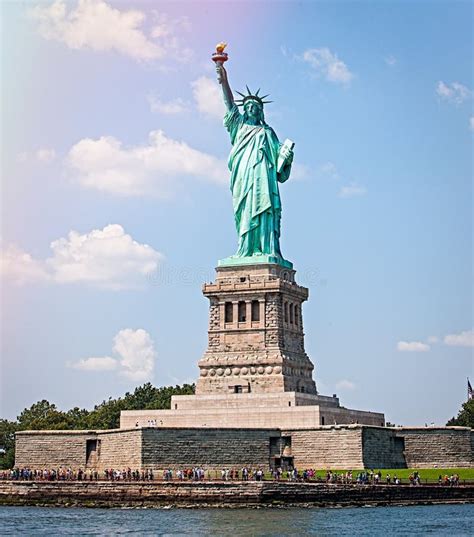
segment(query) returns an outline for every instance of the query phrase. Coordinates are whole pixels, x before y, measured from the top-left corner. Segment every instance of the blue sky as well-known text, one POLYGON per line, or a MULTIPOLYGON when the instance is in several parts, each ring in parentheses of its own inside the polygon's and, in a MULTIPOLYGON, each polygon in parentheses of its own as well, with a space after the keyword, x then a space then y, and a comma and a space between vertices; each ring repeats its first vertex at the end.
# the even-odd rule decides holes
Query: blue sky
POLYGON ((315 378, 321 394, 338 393, 344 406, 385 412, 387 420, 403 424, 445 423, 466 399, 466 377, 473 374, 472 255, 473 53, 472 2, 186 2, 110 2, 87 0, 79 2, 2 3, 2 295, 0 416, 11 418, 43 397, 63 408, 86 406, 123 393, 147 380, 161 386, 195 380, 207 338, 207 302, 201 293, 201 283, 211 280, 217 260, 235 252, 236 240, 225 162, 231 145, 222 123, 222 106, 210 56, 218 40, 228 41, 228 75, 233 89, 261 87, 275 102, 266 107, 266 119, 282 140, 288 137, 296 142, 293 176, 283 187, 282 252, 295 266, 299 283, 310 287, 310 299, 303 309, 307 352, 315 364, 315 378))

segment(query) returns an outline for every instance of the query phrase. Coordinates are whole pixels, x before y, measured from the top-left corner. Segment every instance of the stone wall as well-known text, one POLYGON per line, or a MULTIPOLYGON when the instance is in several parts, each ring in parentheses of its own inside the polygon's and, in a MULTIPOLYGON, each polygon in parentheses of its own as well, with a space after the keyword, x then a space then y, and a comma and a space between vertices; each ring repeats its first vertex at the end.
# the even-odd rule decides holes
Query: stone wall
POLYGON ((383 427, 385 423, 385 417, 382 413, 350 409, 343 407, 327 406, 320 406, 320 425, 346 425, 350 424, 369 425, 377 427, 383 427))
POLYGON ((63 466, 76 468, 85 467, 86 461, 86 441, 89 439, 97 439, 96 431, 28 431, 16 433, 15 465, 19 467, 27 467, 37 469, 63 466))
POLYGON ((77 432, 73 431, 46 431, 22 432, 17 434, 15 466, 35 469, 64 467, 79 468, 91 468, 102 471, 107 468, 121 469, 128 468, 161 470, 168 467, 173 469, 197 466, 202 466, 209 470, 219 470, 225 467, 241 468, 243 466, 261 467, 267 471, 269 465, 270 447, 270 436, 280 436, 279 431, 259 429, 207 429, 175 428, 139 428, 128 430, 98 431, 77 432), (97 441, 97 455, 86 465, 87 440, 97 441))
POLYGON ((447 487, 435 485, 414 486, 390 486, 386 485, 370 486, 330 485, 311 483, 265 482, 76 482, 38 482, 6 481, 0 483, 0 505, 46 505, 77 506, 84 505, 90 507, 156 506, 173 505, 187 507, 194 507, 198 504, 218 507, 228 505, 273 505, 277 504, 294 505, 302 502, 316 506, 383 505, 470 502, 474 501, 474 486, 447 487))
POLYGON ((220 342, 220 333, 218 332, 221 323, 220 306, 218 299, 215 297, 210 297, 209 316, 208 345, 210 349, 219 348, 220 342))
POLYGON ((123 469, 125 468, 140 469, 142 465, 141 455, 142 445, 142 429, 134 429, 136 430, 113 431, 99 432, 98 437, 100 440, 100 456, 98 460, 97 469, 102 471, 106 468, 123 469))
POLYGON ((214 395, 173 396, 170 410, 138 410, 121 412, 120 428, 146 427, 154 425, 165 427, 239 428, 294 429, 302 428, 306 429, 321 426, 360 424, 382 427, 385 421, 383 414, 349 409, 340 406, 337 398, 297 392, 275 392, 267 394, 253 393, 214 395))
POLYGON ((316 394, 316 385, 312 378, 313 365, 304 350, 304 339, 301 304, 308 298, 308 290, 294 282, 294 271, 271 264, 261 264, 252 266, 217 267, 216 282, 203 285, 203 293, 210 300, 209 315, 208 348, 199 363, 200 375, 196 385, 196 394, 223 394, 236 391, 259 393, 294 391, 316 394))
POLYGON ((188 429, 172 428, 162 429, 149 428, 143 430, 142 450, 143 456, 143 467, 158 470, 165 468, 182 469, 186 467, 202 466, 207 470, 220 469, 224 467, 233 468, 240 468, 244 466, 260 466, 267 471, 269 464, 269 449, 271 436, 280 436, 279 431, 252 429, 188 429))
POLYGON ((340 469, 363 468, 362 443, 362 429, 356 426, 352 427, 337 426, 308 430, 292 430, 281 433, 285 436, 291 436, 291 451, 296 468, 302 470, 306 468, 325 469, 340 469))
MULTIPOLYGON (((219 428, 159 427, 104 431, 24 431, 16 434, 16 466, 37 469, 64 466, 74 468, 93 468, 102 471, 106 468, 122 469, 127 468, 161 470, 168 467, 173 469, 199 465, 208 470, 247 466, 269 468, 270 455, 279 456, 277 445, 291 446, 291 451, 285 450, 284 456, 292 456, 296 467, 300 470, 307 468, 323 469, 400 468, 443 468, 474 467, 472 443, 473 431, 463 427, 435 428, 388 428, 357 425, 339 425, 305 429, 253 428, 219 428), (88 448, 92 442, 96 451, 86 460, 88 448), (270 440, 282 437, 281 441, 270 440)), ((303 411, 308 407, 298 407, 303 411)))
POLYGON ((268 347, 280 347, 283 343, 283 332, 280 328, 280 319, 282 315, 282 297, 277 293, 269 293, 266 295, 265 308, 265 345, 268 347))
POLYGON ((393 429, 376 427, 378 428, 363 427, 362 432, 363 460, 364 468, 378 469, 381 468, 406 468, 407 466, 405 458, 403 440, 397 436, 393 429))
POLYGON ((473 447, 471 442, 473 431, 468 428, 457 427, 435 428, 397 428, 363 427, 363 459, 365 468, 449 468, 474 467, 473 447))
POLYGON ((295 466, 300 469, 307 468, 357 469, 366 468, 376 469, 385 468, 451 468, 474 467, 474 457, 472 443, 473 430, 467 428, 455 427, 445 428, 391 428, 350 425, 346 426, 323 427, 316 429, 282 431, 282 435, 291 435, 291 448, 295 466))
MULTIPOLYGON (((175 395, 171 397, 171 409, 175 408, 181 410, 191 410, 195 411, 199 410, 219 407, 220 408, 229 408, 240 409, 249 408, 253 410, 272 407, 277 414, 281 409, 286 407, 307 406, 315 406, 319 405, 337 407, 339 406, 339 401, 337 397, 332 397, 296 392, 271 392, 273 393, 259 394, 252 393, 240 394, 229 393, 224 396, 208 395, 175 395)), ((121 418, 128 415, 132 416, 134 415, 139 416, 143 411, 140 410, 136 411, 121 411, 121 418)))
POLYGON ((34 469, 69 467, 74 469, 85 468, 90 468, 102 471, 106 468, 122 469, 130 467, 134 469, 141 468, 141 440, 142 432, 139 428, 135 430, 88 431, 32 431, 20 432, 16 434, 16 444, 15 465, 19 467, 28 467, 34 469), (96 453, 87 461, 87 440, 96 442, 96 453))
POLYGON ((474 457, 472 445, 472 436, 473 432, 470 428, 457 427, 435 428, 401 428, 395 429, 396 435, 404 440, 404 448, 407 467, 412 468, 421 468, 438 467, 443 468, 470 467, 474 467, 474 457))
POLYGON ((235 428, 248 429, 272 429, 300 427, 311 428, 317 427, 320 422, 319 416, 320 412, 318 405, 310 405, 294 407, 289 405, 279 408, 247 407, 239 409, 221 406, 219 399, 216 399, 214 409, 178 410, 140 411, 124 413, 121 418, 121 427, 133 427, 138 423, 138 427, 147 427, 154 423, 159 427, 172 428, 191 428, 198 427, 203 429, 210 428, 231 429, 235 428))

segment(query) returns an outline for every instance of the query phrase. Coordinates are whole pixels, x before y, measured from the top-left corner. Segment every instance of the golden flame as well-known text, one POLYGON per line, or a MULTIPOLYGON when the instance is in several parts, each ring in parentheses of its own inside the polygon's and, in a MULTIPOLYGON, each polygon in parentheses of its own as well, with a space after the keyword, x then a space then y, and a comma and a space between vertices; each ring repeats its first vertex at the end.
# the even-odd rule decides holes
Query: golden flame
POLYGON ((216 51, 218 54, 222 54, 227 45, 227 43, 221 42, 216 45, 216 51))

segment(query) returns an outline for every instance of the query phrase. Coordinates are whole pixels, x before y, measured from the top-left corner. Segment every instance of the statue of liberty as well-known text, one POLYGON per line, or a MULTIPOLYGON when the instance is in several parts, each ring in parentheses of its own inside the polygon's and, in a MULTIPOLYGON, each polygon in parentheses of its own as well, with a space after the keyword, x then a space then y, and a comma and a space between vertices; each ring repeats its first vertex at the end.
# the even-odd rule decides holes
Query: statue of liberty
POLYGON ((293 157, 292 144, 288 139, 284 145, 280 143, 273 129, 266 124, 264 117, 264 106, 267 95, 260 97, 259 90, 253 95, 247 86, 247 95, 238 92, 242 98, 236 101, 233 96, 223 62, 228 59, 221 44, 217 48, 217 52, 212 58, 216 63, 218 80, 222 87, 224 100, 227 110, 224 119, 224 125, 229 132, 232 148, 228 161, 228 166, 231 173, 230 187, 232 192, 235 223, 239 239, 238 249, 235 255, 220 261, 218 265, 257 263, 278 263, 291 268, 292 264, 282 258, 280 248, 281 202, 278 183, 282 183, 289 179, 293 157), (243 107, 243 114, 239 112, 238 105, 243 107))

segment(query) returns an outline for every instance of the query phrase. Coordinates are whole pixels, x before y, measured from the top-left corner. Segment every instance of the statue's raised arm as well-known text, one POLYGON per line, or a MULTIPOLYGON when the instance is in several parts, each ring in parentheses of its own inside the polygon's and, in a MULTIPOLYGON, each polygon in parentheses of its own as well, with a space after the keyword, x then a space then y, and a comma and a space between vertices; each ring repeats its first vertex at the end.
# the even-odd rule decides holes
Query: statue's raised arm
POLYGON ((212 58, 216 65, 216 70, 218 77, 218 81, 222 87, 224 102, 228 110, 231 110, 234 105, 234 99, 228 80, 227 73, 223 65, 226 60, 227 62, 228 56, 224 51, 227 43, 219 43, 216 47, 216 52, 217 53, 213 54, 212 58))
POLYGON ((234 99, 228 80, 227 73, 223 65, 216 65, 216 71, 218 75, 218 80, 222 87, 224 102, 228 110, 232 108, 234 104, 234 99))

